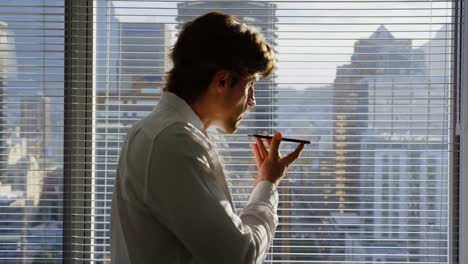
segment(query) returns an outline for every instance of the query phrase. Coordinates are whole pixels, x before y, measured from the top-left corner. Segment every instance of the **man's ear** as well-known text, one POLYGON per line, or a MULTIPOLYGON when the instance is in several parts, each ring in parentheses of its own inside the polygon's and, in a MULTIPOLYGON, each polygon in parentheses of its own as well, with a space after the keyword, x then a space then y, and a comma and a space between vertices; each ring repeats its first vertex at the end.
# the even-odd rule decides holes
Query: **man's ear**
POLYGON ((218 92, 223 92, 229 87, 230 83, 230 75, 228 71, 224 70, 218 70, 215 74, 213 78, 213 83, 216 87, 218 92))

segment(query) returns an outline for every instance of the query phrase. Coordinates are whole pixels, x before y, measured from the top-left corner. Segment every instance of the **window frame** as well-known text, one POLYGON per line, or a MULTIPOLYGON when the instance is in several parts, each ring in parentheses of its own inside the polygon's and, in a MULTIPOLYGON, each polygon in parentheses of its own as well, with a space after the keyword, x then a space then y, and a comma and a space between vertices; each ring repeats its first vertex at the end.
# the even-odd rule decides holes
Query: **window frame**
POLYGON ((93 0, 65 0, 65 31, 64 98, 64 183, 63 263, 74 263, 78 261, 85 261, 94 262, 93 257, 90 252, 92 239, 91 233, 93 228, 91 220, 92 200, 92 188, 90 184, 92 180, 92 154, 93 148, 92 143, 93 97, 92 76, 93 60, 93 0))
MULTIPOLYGON (((93 262, 93 257, 91 252, 93 223, 91 218, 93 169, 92 161, 93 149, 93 63, 94 5, 94 0, 65 0, 65 64, 64 131, 64 204, 63 247, 63 263, 72 263, 82 260, 93 262), (84 56, 76 56, 77 52, 84 56)), ((456 56, 454 69, 458 71, 455 82, 455 87, 458 92, 453 92, 459 105, 454 105, 454 113, 459 113, 459 117, 454 116, 455 126, 453 148, 454 153, 451 173, 453 177, 451 185, 454 194, 449 197, 451 205, 450 214, 449 233, 449 263, 468 263, 468 252, 462 249, 468 248, 468 191, 468 146, 468 41, 465 37, 468 33, 468 25, 464 15, 464 8, 465 0, 455 0, 457 5, 455 16, 458 22, 456 35, 458 40, 455 46, 456 56)))
POLYGON ((459 263, 468 263, 468 253, 466 250, 468 247, 468 168, 468 86, 468 41, 466 37, 468 34, 468 23, 465 17, 465 0, 460 0, 460 6, 461 32, 460 36, 461 40, 460 59, 461 61, 459 93, 460 111, 460 121, 458 130, 460 135, 460 155, 459 164, 460 171, 459 180, 459 205, 458 209, 459 215, 458 223, 459 229, 458 238, 458 245, 453 245, 459 249, 459 263))

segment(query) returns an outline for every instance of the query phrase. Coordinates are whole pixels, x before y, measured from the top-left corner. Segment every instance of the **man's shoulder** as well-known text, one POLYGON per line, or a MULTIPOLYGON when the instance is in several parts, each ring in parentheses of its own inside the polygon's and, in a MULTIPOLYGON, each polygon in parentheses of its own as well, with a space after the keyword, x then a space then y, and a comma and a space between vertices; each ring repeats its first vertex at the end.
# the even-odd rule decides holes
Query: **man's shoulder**
POLYGON ((180 127, 179 123, 184 123, 177 114, 171 112, 164 109, 156 108, 150 113, 145 117, 137 123, 135 124, 134 128, 138 129, 143 131, 146 136, 152 139, 157 138, 160 133, 165 130, 175 125, 180 127))
POLYGON ((206 136, 199 130, 195 126, 188 122, 184 121, 174 121, 169 124, 162 129, 154 138, 155 141, 163 144, 168 145, 178 146, 186 148, 190 146, 193 147, 200 147, 204 149, 209 149, 209 145, 206 136))
POLYGON ((206 141, 207 139, 205 135, 191 123, 177 115, 177 114, 166 111, 158 111, 157 109, 134 125, 134 129, 141 130, 146 137, 151 140, 163 140, 172 143, 182 142, 189 143, 201 143, 206 141))

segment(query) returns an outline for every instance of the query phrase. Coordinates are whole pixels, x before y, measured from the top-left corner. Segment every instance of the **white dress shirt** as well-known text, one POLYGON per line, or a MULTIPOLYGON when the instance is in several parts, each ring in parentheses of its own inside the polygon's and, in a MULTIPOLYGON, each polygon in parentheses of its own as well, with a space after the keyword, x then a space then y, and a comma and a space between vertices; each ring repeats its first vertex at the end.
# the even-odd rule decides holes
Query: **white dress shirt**
POLYGON ((260 182, 254 189, 246 206, 238 216, 235 212, 232 200, 217 153, 206 132, 200 119, 186 102, 171 92, 164 92, 160 102, 150 114, 135 125, 129 132, 120 154, 112 201, 111 218, 111 255, 113 264, 178 263, 225 263, 246 264, 263 262, 273 239, 278 222, 277 214, 278 194, 275 185, 266 181, 260 182))

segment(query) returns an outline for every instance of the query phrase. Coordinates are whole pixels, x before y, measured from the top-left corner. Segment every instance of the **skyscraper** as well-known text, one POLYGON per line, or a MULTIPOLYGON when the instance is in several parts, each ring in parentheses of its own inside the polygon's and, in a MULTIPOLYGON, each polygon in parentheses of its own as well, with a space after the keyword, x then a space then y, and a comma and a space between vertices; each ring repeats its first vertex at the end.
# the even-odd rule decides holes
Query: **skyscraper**
MULTIPOLYGON (((24 1, 18 2, 6 0, 1 2, 9 7, 1 7, 0 21, 0 95, 0 201, 2 205, 0 211, 0 229, 1 247, 0 258, 5 263, 26 263, 27 259, 32 259, 41 254, 51 254, 48 256, 60 258, 55 252, 61 251, 62 245, 61 238, 51 242, 44 233, 62 232, 61 219, 33 218, 38 215, 38 206, 44 179, 44 173, 51 165, 61 172, 63 128, 59 125, 63 122, 63 51, 60 46, 61 37, 59 28, 63 25, 63 20, 52 27, 45 15, 31 11, 38 1, 24 1), (31 241, 31 229, 38 224, 53 222, 42 234, 36 234, 36 242, 31 241), (33 251, 31 245, 40 241, 49 246, 45 247, 36 247, 33 251), (44 37, 50 32, 57 38, 44 37), (46 52, 49 57, 54 59, 46 59, 46 52), (45 151, 46 146, 52 152, 45 151), (25 12, 27 6, 29 13, 25 12)), ((62 209, 60 202, 64 195, 59 191, 55 200, 43 200, 41 207, 46 210, 54 207, 54 215, 61 215, 62 209)), ((54 10, 54 5, 61 5, 56 1, 43 1, 42 4, 48 6, 45 12, 54 10)), ((62 185, 62 177, 57 177, 56 185, 62 185)))
MULTIPOLYGON (((16 65, 11 65, 11 62, 14 62, 13 53, 10 47, 15 46, 11 44, 12 37, 11 32, 8 28, 8 24, 0 21, 0 95, 0 129, 4 130, 6 127, 6 107, 4 103, 5 99, 4 96, 6 93, 6 89, 10 72, 15 71, 14 66, 16 65)), ((6 133, 0 133, 0 167, 3 172, 7 158, 6 152, 6 146, 5 142, 6 138, 6 133)), ((0 178, 2 176, 0 173, 0 178)))
POLYGON ((449 165, 449 119, 445 116, 451 112, 446 96, 451 93, 450 77, 452 56, 449 51, 451 46, 447 40, 450 32, 445 25, 437 32, 433 38, 419 48, 413 48, 411 42, 406 43, 407 48, 398 50, 400 63, 388 69, 389 73, 384 75, 367 77, 369 93, 368 127, 363 138, 361 157, 361 178, 360 183, 362 190, 360 206, 366 232, 370 233, 373 239, 393 241, 393 246, 406 247, 409 261, 414 262, 446 261, 447 250, 448 202, 448 188, 449 174, 447 169, 449 165), (409 59, 405 64, 401 56, 405 55, 409 59))
MULTIPOLYGON (((338 66, 334 83, 334 107, 333 111, 335 116, 334 131, 334 146, 335 150, 332 159, 322 161, 321 177, 330 180, 325 183, 324 189, 325 207, 332 209, 337 209, 343 212, 353 212, 359 200, 359 193, 360 167, 360 144, 367 133, 367 128, 376 123, 371 121, 377 117, 368 113, 374 111, 372 107, 386 107, 386 104, 376 104, 376 101, 369 101, 369 98, 377 98, 373 89, 378 82, 379 86, 377 93, 388 95, 393 83, 406 83, 410 81, 411 76, 423 74, 423 55, 419 50, 413 50, 410 39, 397 39, 382 25, 367 39, 359 39, 354 46, 354 52, 348 65, 338 66)), ((393 123, 389 122, 385 126, 393 123)))
POLYGON ((148 94, 155 93, 155 90, 161 88, 163 83, 163 76, 165 71, 168 67, 168 61, 165 53, 170 45, 170 36, 168 27, 162 23, 124 23, 119 23, 120 41, 117 67, 118 87, 121 92, 125 92, 131 89, 136 89, 148 94))
MULTIPOLYGON (((370 151, 384 148, 383 152, 392 152, 393 145, 384 139, 382 135, 394 135, 423 134, 414 121, 420 118, 422 109, 411 105, 410 98, 418 98, 417 92, 421 90, 421 85, 427 82, 424 61, 424 53, 419 49, 413 48, 411 39, 397 39, 382 24, 370 37, 356 41, 350 63, 337 68, 334 84, 333 109, 334 120, 333 129, 333 150, 328 158, 322 158, 320 162, 320 183, 321 188, 317 189, 322 201, 322 208, 334 213, 329 217, 323 216, 321 223, 342 223, 330 229, 331 233, 345 233, 350 230, 358 234, 336 239, 332 249, 343 245, 343 256, 348 245, 346 241, 353 240, 357 243, 368 238, 369 229, 363 230, 363 226, 372 226, 381 220, 388 221, 393 215, 376 215, 380 213, 401 212, 398 208, 374 208, 369 211, 363 210, 371 205, 386 206, 402 206, 400 201, 379 201, 375 192, 380 192, 386 200, 392 190, 406 190, 403 185, 398 188, 398 180, 388 178, 379 180, 375 178, 384 177, 377 170, 384 168, 388 169, 389 164, 376 161, 381 153, 370 151), (390 183, 397 184, 392 187, 397 189, 390 189, 390 183)), ((375 228, 372 232, 383 234, 399 234, 400 230, 375 228)), ((396 229, 399 225, 390 221, 382 224, 387 228, 395 224, 396 229)), ((381 245, 384 246, 403 246, 399 244, 381 245)), ((398 162, 395 169, 402 168, 398 162)), ((402 215, 396 215, 393 219, 398 219, 402 215)), ((391 162, 398 160, 390 158, 391 162)), ((405 257, 398 260, 404 261, 405 257)))
MULTIPOLYGON (((330 217, 332 223, 342 223, 331 229, 338 233, 354 230, 335 242, 334 247, 340 245, 346 247, 345 261, 415 261, 419 262, 440 261, 445 257, 446 230, 441 230, 439 226, 447 226, 447 202, 439 200, 447 194, 447 173, 442 169, 448 165, 445 151, 447 147, 447 124, 440 117, 450 109, 442 101, 447 88, 439 78, 434 78, 433 68, 427 64, 429 54, 425 54, 425 48, 414 48, 411 39, 398 39, 382 25, 369 38, 356 41, 350 64, 338 67, 334 84, 334 152, 330 159, 321 159, 322 192, 323 207, 334 212, 330 217), (398 253, 389 248, 407 248, 398 253), (433 247, 432 254, 424 248, 429 245, 433 247), (376 246, 389 249, 376 251, 376 246)), ((447 56, 436 61, 451 61, 447 56)))
POLYGON ((97 17, 105 17, 110 16, 110 23, 105 21, 98 21, 98 32, 106 32, 109 36, 98 36, 97 40, 98 56, 96 63, 97 74, 96 87, 96 167, 95 189, 96 193, 95 212, 95 227, 96 231, 95 250, 97 259, 106 259, 110 256, 109 239, 110 204, 121 143, 125 140, 128 131, 133 125, 150 112, 159 102, 164 73, 168 66, 167 58, 165 52, 170 40, 169 30, 164 23, 147 23, 125 22, 118 20, 112 7, 107 10, 107 16, 102 15, 97 17), (108 25, 113 30, 107 30, 108 25))
MULTIPOLYGON (((55 0, 45 0, 39 4, 44 6, 38 7, 38 2, 34 0, 26 0, 19 2, 12 0, 4 0, 1 4, 5 4, 0 20, 8 23, 8 33, 4 35, 6 50, 10 50, 8 58, 8 68, 9 76, 8 85, 3 92, 7 107, 2 113, 6 118, 6 125, 1 128, 13 132, 19 126, 21 130, 28 131, 33 124, 21 123, 21 107, 25 105, 24 97, 40 97, 44 99, 42 106, 45 106, 46 97, 49 98, 48 108, 50 119, 49 128, 42 127, 41 131, 49 130, 46 138, 42 137, 43 145, 47 145, 52 152, 49 157, 49 162, 53 161, 59 163, 63 162, 63 129, 64 61, 64 19, 62 15, 56 15, 63 11, 63 2, 55 0)), ((36 152, 42 151, 30 149, 36 152)))

